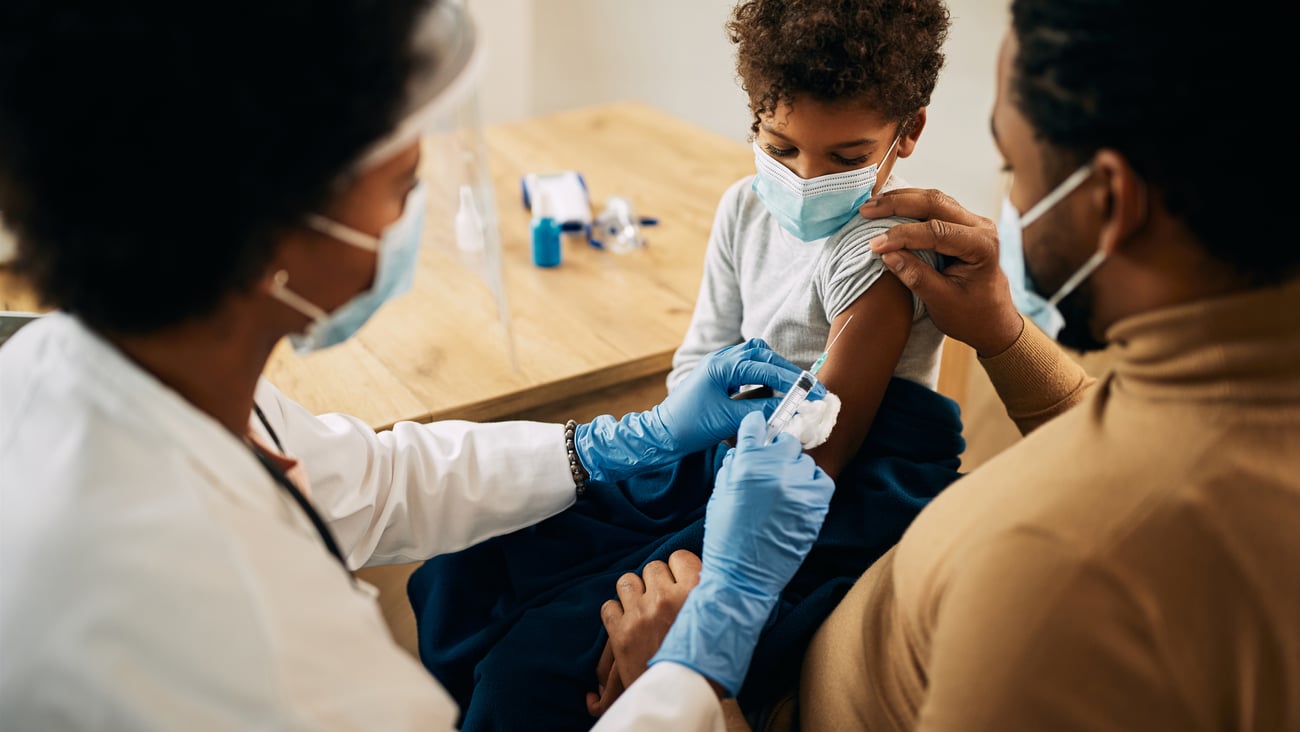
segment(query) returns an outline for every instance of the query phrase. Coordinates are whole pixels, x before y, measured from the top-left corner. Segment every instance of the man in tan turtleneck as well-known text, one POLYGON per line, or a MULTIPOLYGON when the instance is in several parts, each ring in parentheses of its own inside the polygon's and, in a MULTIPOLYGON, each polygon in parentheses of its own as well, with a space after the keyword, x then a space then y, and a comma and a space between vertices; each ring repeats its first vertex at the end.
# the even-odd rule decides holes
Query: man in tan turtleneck
MULTIPOLYGON (((872 245, 895 275, 924 301, 936 326, 974 349, 1025 439, 956 482, 922 510, 900 542, 868 570, 818 631, 805 657, 798 712, 802 730, 1300 730, 1300 247, 1275 233, 1294 207, 1292 188, 1258 183, 1298 169, 1290 134, 1268 134, 1274 115, 1244 115, 1240 84, 1284 64, 1280 25, 1204 0, 1011 0, 1011 25, 1000 50, 992 130, 1012 178, 998 226, 933 191, 896 190, 872 198, 861 210, 869 218, 897 215, 923 220, 894 227, 872 245), (1015 301, 1066 346, 1085 351, 1110 348, 1112 368, 1095 381, 1016 309, 1015 301), (950 259, 939 273, 907 251, 933 248, 950 259), (1026 269, 1010 290, 998 257, 1009 270, 1026 269)), ((693 580, 690 562, 646 574, 644 602, 634 600, 637 621, 610 626, 612 645, 630 650, 637 631, 650 636, 693 580)))
POLYGON ((1107 331, 1116 344, 1114 371, 1086 392, 1084 375, 1055 381, 1056 409, 1030 385, 1075 369, 1037 329, 1029 326, 1011 348, 982 362, 1022 429, 1083 397, 1080 405, 1034 431, 1014 447, 954 484, 920 514, 898 545, 870 568, 823 626, 806 655, 801 694, 802 729, 1079 730, 1300 730, 1300 282, 1284 286, 1207 299, 1124 319, 1107 331))
MULTIPOLYGON (((972 345, 1025 439, 950 487, 922 512, 896 547, 871 567, 822 627, 805 658, 800 707, 802 730, 1300 730, 1300 248, 1261 240, 1246 219, 1205 215, 1225 194, 1203 179, 1198 148, 1230 130, 1233 111, 1203 102, 1278 50, 1204 1, 1137 3, 1113 17, 1092 0, 1017 0, 1001 51, 992 131, 1013 178, 999 227, 917 190, 885 194, 864 207, 865 216, 901 215, 941 221, 896 227, 876 247, 892 270, 927 303, 936 325, 972 345), (1040 331, 1010 309, 996 252, 1021 243, 1033 298, 1063 290, 1061 343, 1085 350, 1110 347, 1114 367, 1095 384, 1040 331), (903 250, 933 248, 960 260, 939 274, 903 250), (1155 26, 1174 16, 1184 19, 1176 30, 1155 26), (1209 60, 1227 66, 1200 76, 1209 60), (1209 38, 1225 53, 1203 53, 1209 38), (1189 96, 1190 79, 1205 88, 1189 96)), ((1257 196, 1255 209, 1272 216, 1284 211, 1283 190, 1257 196)), ((1280 151, 1269 164, 1288 170, 1295 153, 1280 151)), ((1233 168, 1265 165, 1245 155, 1231 159, 1233 168)))

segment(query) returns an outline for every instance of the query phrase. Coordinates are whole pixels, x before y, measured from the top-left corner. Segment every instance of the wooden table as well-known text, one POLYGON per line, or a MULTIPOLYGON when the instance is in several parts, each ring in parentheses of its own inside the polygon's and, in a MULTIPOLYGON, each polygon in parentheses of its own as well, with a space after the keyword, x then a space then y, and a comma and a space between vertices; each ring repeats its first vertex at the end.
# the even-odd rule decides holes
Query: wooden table
MULTIPOLYGON (((338 411, 355 415, 380 430, 400 420, 589 419, 597 414, 647 408, 661 399, 672 355, 687 330, 701 276, 704 253, 717 202, 728 185, 754 170, 750 147, 641 103, 625 102, 578 109, 490 127, 485 132, 502 238, 502 267, 517 357, 514 370, 490 290, 452 258, 450 213, 430 211, 428 223, 433 243, 424 247, 412 291, 386 305, 354 338, 334 348, 300 357, 283 341, 273 354, 266 375, 286 393, 313 412, 338 411), (528 214, 521 201, 521 175, 574 169, 584 175, 596 213, 611 194, 629 197, 639 214, 658 218, 658 226, 644 228, 649 246, 623 255, 594 248, 579 237, 564 237, 561 266, 547 270, 531 264, 528 214)), ((946 349, 940 390, 960 400, 964 382, 964 354, 951 342, 946 349)), ((9 309, 31 307, 31 299, 13 295, 13 284, 0 283, 0 298, 9 309)))
MULTIPOLYGON (((563 112, 488 128, 485 135, 500 219, 503 273, 519 368, 512 370, 505 334, 486 283, 467 274, 438 241, 423 249, 413 291, 386 305, 351 342, 300 358, 282 342, 269 363, 267 376, 290 396, 314 412, 343 411, 380 429, 400 420, 467 419, 485 421, 517 417, 563 417, 556 409, 587 419, 627 390, 633 395, 629 408, 653 404, 691 318, 716 203, 728 185, 754 169, 749 146, 703 129, 642 103, 618 103, 563 112), (643 229, 649 245, 624 255, 594 248, 579 237, 564 237, 561 266, 549 270, 532 265, 528 214, 521 201, 521 175, 574 169, 584 175, 596 214, 611 194, 629 198, 639 214, 658 218, 659 225, 643 229)), ((444 241, 450 234, 450 221, 431 221, 444 241)))

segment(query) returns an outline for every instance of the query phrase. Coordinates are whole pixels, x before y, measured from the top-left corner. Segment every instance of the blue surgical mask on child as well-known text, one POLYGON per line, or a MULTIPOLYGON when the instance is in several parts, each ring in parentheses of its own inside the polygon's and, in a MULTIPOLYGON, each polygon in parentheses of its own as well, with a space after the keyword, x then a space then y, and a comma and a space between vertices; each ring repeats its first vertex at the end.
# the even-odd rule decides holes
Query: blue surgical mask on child
POLYGON ((1003 197, 998 225, 999 263, 1009 280, 1014 304, 1021 313, 1030 318, 1049 336, 1055 338, 1066 323, 1056 305, 1095 271, 1105 258, 1105 251, 1099 250, 1050 297, 1046 298, 1030 273, 1023 252, 1022 232, 1085 181, 1091 172, 1091 165, 1085 165, 1073 173, 1022 216, 1012 204, 1008 195, 1003 197))
POLYGON ((881 164, 886 160, 898 141, 897 136, 880 162, 859 169, 807 179, 801 178, 754 143, 756 174, 751 187, 768 211, 785 230, 800 240, 811 241, 829 236, 845 225, 868 199, 876 183, 881 164))
POLYGON ((401 216, 384 230, 379 238, 356 230, 317 214, 310 214, 306 221, 308 226, 341 242, 377 253, 376 274, 373 284, 329 314, 287 287, 287 273, 283 270, 277 272, 269 294, 313 320, 303 333, 289 335, 294 351, 302 354, 336 345, 353 336, 383 304, 411 288, 417 263, 426 206, 425 186, 421 180, 408 195, 401 216))

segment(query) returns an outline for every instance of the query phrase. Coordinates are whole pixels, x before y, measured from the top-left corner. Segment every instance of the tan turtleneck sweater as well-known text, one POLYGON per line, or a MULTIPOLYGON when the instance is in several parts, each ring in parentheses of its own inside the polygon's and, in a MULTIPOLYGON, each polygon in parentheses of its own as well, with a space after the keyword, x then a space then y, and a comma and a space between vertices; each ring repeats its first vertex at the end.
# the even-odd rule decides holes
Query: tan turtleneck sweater
POLYGON ((983 363, 1021 430, 1039 427, 1010 449, 955 483, 924 509, 896 547, 869 569, 817 634, 805 660, 800 707, 802 730, 1300 730, 1300 281, 1288 285, 1161 310, 1124 320, 1110 330, 1114 369, 1094 385, 1041 332, 1029 327, 1012 349, 983 363))

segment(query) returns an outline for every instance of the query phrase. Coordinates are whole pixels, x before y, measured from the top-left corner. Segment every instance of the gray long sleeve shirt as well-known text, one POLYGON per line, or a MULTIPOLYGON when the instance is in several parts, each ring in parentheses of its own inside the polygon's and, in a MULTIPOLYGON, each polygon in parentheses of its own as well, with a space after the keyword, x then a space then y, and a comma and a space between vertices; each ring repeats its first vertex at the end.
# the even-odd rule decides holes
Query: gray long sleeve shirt
MULTIPOLYGON (((756 337, 764 339, 776 352, 807 369, 825 349, 832 320, 872 286, 886 270, 867 242, 905 219, 896 217, 868 220, 856 214, 843 228, 828 238, 805 242, 789 234, 772 217, 752 189, 752 174, 731 185, 719 203, 707 249, 703 276, 691 324, 675 355, 666 385, 670 392, 709 352, 756 337)), ((920 300, 915 298, 913 328, 894 374, 932 388, 936 388, 943 335, 930 321, 920 300)), ((908 186, 897 176, 890 176, 884 190, 908 186)), ((938 257, 929 252, 917 254, 934 266, 938 257)), ((854 330, 869 324, 854 323, 854 330)))

